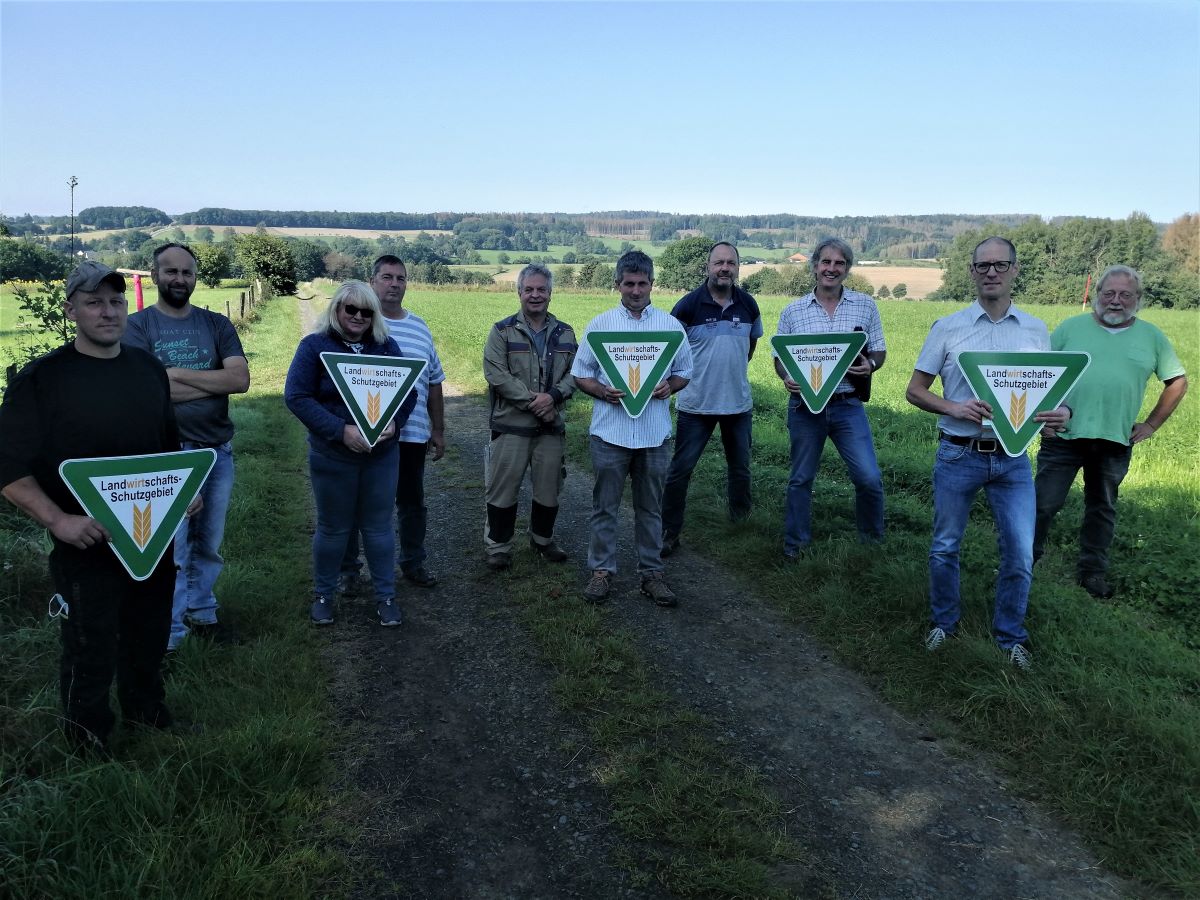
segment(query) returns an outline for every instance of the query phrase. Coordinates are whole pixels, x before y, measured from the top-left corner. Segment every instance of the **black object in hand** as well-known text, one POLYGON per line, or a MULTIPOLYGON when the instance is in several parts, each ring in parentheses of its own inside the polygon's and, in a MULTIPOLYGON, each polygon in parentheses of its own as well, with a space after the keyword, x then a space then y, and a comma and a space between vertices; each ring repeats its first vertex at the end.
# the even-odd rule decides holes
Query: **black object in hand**
MULTIPOLYGON (((866 375, 857 375, 847 374, 847 379, 853 388, 856 396, 864 403, 869 402, 871 394, 871 384, 874 369, 866 375)), ((869 357, 867 354, 866 344, 860 354, 869 361, 869 357)), ((854 332, 863 332, 864 330, 862 326, 855 326, 854 332)))

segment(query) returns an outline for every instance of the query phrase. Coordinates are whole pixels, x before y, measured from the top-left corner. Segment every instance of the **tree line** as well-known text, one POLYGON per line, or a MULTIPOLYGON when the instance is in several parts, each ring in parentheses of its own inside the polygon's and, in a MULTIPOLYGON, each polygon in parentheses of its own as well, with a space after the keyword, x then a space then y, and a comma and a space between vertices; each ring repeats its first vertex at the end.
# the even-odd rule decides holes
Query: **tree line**
POLYGON ((1144 213, 1136 212, 1123 220, 1078 217, 1053 223, 1034 217, 1012 227, 994 223, 956 236, 943 259, 944 281, 930 299, 962 300, 975 294, 969 275, 972 250, 979 241, 992 234, 1007 238, 1016 246, 1020 270, 1014 286, 1014 295, 1032 302, 1047 304, 1081 304, 1089 276, 1094 280, 1107 265, 1121 264, 1133 267, 1143 276, 1143 302, 1149 305, 1180 308, 1200 307, 1200 270, 1196 249, 1200 244, 1199 217, 1193 214, 1180 217, 1160 236, 1158 227, 1144 213))

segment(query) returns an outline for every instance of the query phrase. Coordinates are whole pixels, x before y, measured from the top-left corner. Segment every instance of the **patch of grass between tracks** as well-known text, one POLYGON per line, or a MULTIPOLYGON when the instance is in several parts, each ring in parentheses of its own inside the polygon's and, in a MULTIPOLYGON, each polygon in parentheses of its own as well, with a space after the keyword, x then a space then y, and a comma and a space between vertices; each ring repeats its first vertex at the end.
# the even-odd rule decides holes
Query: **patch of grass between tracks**
POLYGON ((800 864, 807 855, 787 834, 780 807, 759 773, 729 756, 714 738, 712 722, 679 704, 668 691, 658 686, 661 677, 639 652, 636 639, 613 626, 603 607, 586 606, 579 598, 576 573, 551 572, 519 553, 508 590, 544 659, 558 673, 553 687, 562 706, 579 717, 603 762, 596 776, 611 798, 615 823, 633 842, 624 864, 657 879, 668 891, 686 896, 820 897, 830 892, 819 874, 800 864))

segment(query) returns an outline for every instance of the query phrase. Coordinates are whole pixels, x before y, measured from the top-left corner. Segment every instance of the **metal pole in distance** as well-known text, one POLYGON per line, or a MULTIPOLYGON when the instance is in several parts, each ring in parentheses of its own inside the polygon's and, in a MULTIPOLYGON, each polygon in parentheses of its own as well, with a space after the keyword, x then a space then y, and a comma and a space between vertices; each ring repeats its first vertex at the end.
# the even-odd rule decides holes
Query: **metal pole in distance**
POLYGON ((75 222, 74 211, 74 190, 78 183, 77 177, 73 175, 69 179, 68 183, 70 190, 70 204, 71 208, 70 219, 70 254, 73 260, 75 254, 74 247, 75 222))

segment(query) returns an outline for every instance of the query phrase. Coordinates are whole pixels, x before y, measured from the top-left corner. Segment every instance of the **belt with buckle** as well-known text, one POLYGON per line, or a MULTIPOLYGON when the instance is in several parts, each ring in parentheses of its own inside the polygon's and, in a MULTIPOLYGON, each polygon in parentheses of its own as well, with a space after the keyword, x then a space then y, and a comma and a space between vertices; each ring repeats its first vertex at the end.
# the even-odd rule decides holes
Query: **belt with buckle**
POLYGON ((942 431, 940 435, 942 439, 959 446, 965 446, 980 453, 988 454, 997 452, 999 448, 998 441, 994 438, 973 438, 948 434, 942 431))
POLYGON ((856 392, 852 391, 848 391, 844 392, 836 393, 830 397, 829 403, 846 401, 856 397, 856 392))

